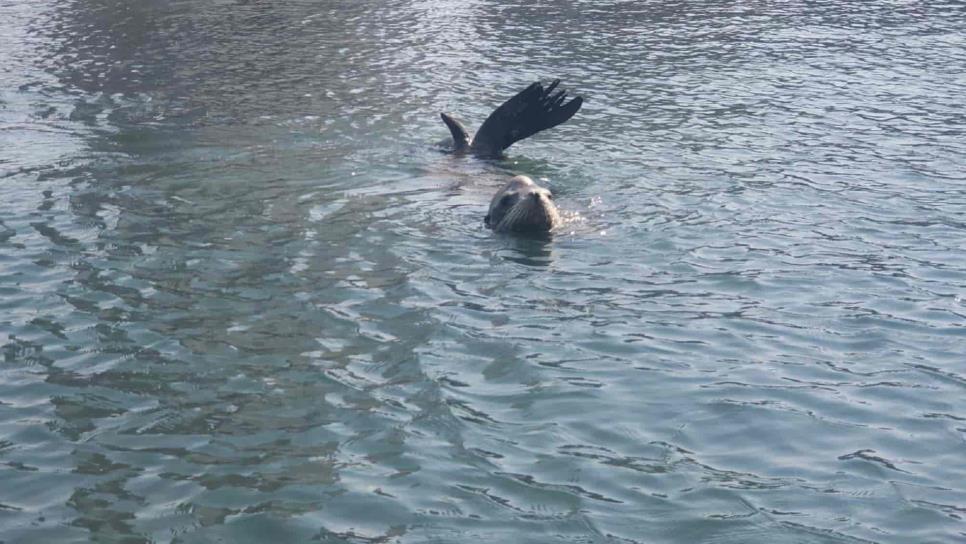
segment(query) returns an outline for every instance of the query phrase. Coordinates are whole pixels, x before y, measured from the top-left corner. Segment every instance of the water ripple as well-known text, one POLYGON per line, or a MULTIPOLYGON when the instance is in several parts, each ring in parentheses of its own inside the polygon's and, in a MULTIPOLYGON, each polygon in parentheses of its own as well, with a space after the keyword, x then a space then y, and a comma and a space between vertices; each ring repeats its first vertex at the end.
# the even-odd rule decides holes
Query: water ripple
POLYGON ((121 541, 522 542, 942 542, 963 539, 966 370, 963 366, 966 198, 961 167, 964 145, 963 15, 957 2, 776 3, 610 2, 173 2, 0 2, 6 32, 0 38, 0 216, 0 532, 11 542, 121 541), (533 79, 559 76, 588 102, 571 122, 514 146, 506 160, 489 162, 448 157, 431 146, 446 133, 436 114, 447 110, 476 127, 499 101, 533 79), (552 188, 572 222, 553 241, 495 237, 481 223, 493 189, 512 173, 527 173, 552 188))

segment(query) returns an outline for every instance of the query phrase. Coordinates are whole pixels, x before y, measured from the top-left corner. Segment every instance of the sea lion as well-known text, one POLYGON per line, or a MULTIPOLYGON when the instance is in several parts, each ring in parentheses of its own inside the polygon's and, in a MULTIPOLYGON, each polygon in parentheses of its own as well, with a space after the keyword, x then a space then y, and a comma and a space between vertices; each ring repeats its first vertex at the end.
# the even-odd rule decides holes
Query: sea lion
POLYGON ((516 142, 546 129, 553 127, 570 119, 580 108, 583 101, 582 97, 578 96, 565 103, 567 97, 565 89, 554 92, 561 80, 555 80, 545 89, 539 81, 532 84, 504 103, 491 113, 471 140, 463 124, 444 112, 439 115, 450 130, 452 138, 452 147, 455 152, 469 152, 481 157, 500 157, 503 151, 516 142))
POLYGON ((529 233, 534 234, 547 233, 562 223, 561 217, 550 191, 540 186, 527 176, 519 175, 511 179, 492 199, 488 213, 483 220, 486 226, 498 232, 529 233))

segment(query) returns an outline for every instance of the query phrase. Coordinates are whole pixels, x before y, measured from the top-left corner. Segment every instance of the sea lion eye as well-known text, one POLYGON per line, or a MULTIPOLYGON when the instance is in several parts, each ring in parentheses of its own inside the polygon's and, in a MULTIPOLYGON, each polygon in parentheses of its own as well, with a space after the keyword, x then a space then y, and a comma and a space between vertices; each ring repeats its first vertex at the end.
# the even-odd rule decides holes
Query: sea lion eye
POLYGON ((504 206, 509 206, 512 200, 513 196, 508 194, 503 196, 500 200, 500 204, 504 206))

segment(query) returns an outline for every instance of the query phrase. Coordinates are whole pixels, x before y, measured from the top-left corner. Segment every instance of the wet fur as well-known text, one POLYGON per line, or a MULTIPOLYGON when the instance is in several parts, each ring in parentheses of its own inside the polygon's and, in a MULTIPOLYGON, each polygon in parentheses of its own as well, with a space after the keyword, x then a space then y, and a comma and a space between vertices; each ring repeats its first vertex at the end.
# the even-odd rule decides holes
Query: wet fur
POLYGON ((470 138, 467 130, 457 119, 445 113, 439 114, 450 131, 452 138, 452 149, 457 152, 470 152, 478 156, 489 157, 498 157, 514 143, 539 132, 553 127, 570 119, 580 108, 584 99, 578 96, 568 100, 566 91, 558 88, 561 80, 555 80, 546 88, 539 82, 535 82, 506 101, 489 115, 474 136, 470 138))
POLYGON ((542 233, 549 232, 561 224, 562 220, 549 190, 538 185, 526 176, 515 176, 491 200, 490 209, 484 221, 488 227, 498 232, 519 232, 542 233))

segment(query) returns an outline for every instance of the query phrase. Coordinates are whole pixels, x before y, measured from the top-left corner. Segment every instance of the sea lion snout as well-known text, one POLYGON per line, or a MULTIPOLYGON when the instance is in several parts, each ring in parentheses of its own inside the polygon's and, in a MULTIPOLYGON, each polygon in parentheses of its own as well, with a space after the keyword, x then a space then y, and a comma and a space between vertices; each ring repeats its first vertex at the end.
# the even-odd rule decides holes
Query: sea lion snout
POLYGON ((527 176, 515 176, 491 199, 490 209, 484 221, 487 226, 499 232, 549 232, 561 223, 560 214, 553 202, 551 192, 540 186, 527 176))

